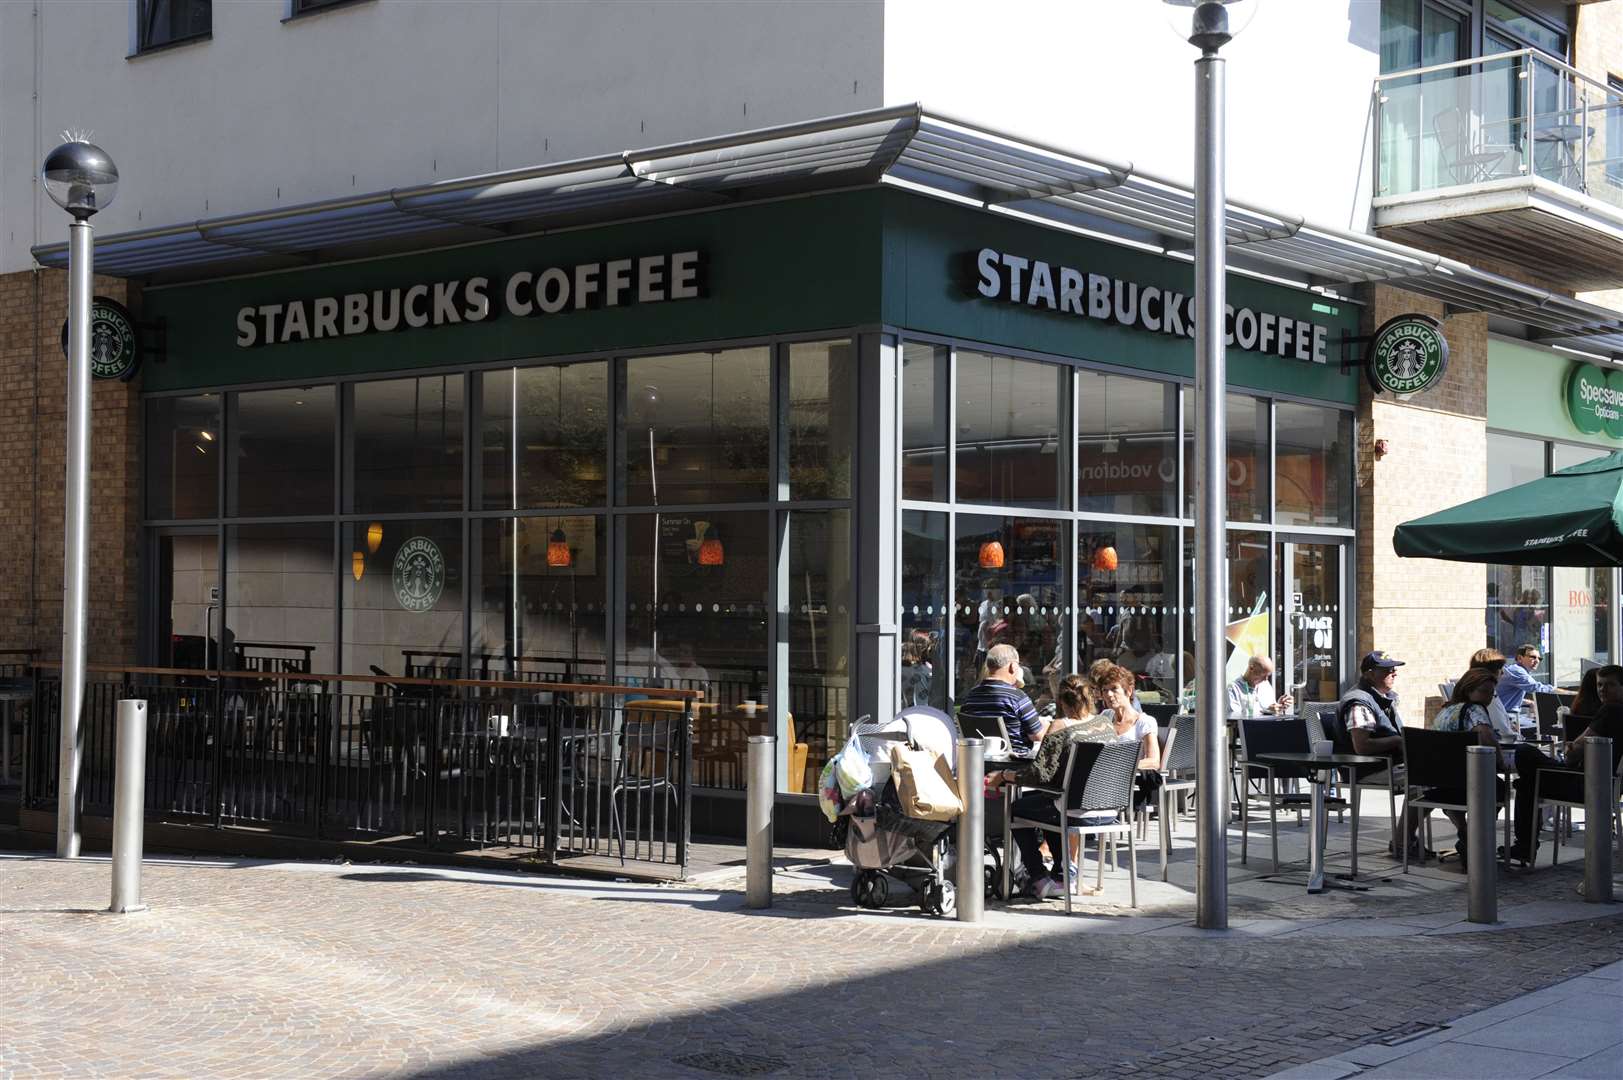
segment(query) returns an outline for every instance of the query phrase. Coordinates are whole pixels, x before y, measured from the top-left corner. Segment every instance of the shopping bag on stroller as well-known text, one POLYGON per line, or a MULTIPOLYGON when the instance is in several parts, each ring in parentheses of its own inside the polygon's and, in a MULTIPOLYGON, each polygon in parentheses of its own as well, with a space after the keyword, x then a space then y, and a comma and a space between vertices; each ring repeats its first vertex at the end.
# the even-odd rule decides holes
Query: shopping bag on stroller
POLYGON ((939 822, 949 822, 956 819, 964 810, 950 766, 938 753, 927 749, 916 749, 904 744, 897 744, 891 748, 892 777, 895 782, 902 811, 909 817, 939 822))

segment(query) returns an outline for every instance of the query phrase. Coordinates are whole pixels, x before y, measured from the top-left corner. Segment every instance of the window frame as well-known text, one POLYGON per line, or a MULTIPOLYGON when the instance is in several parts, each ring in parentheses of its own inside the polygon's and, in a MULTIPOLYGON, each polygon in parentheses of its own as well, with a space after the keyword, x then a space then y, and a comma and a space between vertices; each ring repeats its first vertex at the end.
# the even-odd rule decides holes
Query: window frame
POLYGON ((285 11, 280 21, 284 24, 346 8, 353 7, 374 2, 374 0, 286 0, 285 11))
POLYGON ((211 40, 213 35, 213 21, 212 0, 209 0, 209 24, 206 30, 158 42, 151 41, 151 24, 157 0, 133 0, 132 11, 133 24, 132 51, 125 59, 131 59, 188 45, 211 40))

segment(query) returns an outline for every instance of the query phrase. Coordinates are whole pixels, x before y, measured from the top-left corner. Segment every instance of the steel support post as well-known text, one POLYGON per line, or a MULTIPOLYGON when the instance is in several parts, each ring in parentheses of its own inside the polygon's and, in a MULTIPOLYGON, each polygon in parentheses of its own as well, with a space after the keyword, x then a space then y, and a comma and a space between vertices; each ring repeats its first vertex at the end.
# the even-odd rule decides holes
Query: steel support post
POLYGON ((1613 774, 1612 738, 1589 738, 1584 748, 1585 806, 1585 851, 1584 896, 1586 903, 1610 903, 1613 899, 1613 814, 1616 808, 1613 774))
POLYGON ((1467 747, 1467 835, 1462 838, 1468 858, 1468 922, 1490 924, 1497 922, 1497 870, 1495 844, 1497 820, 1495 790, 1497 748, 1485 746, 1467 747))
POLYGON ((773 812, 774 808, 776 738, 770 735, 750 735, 748 739, 747 763, 746 878, 746 906, 753 909, 769 908, 772 903, 773 812))
POLYGON ((960 797, 964 807, 958 822, 956 872, 956 917, 961 922, 981 922, 984 911, 985 888, 983 851, 985 831, 984 762, 984 742, 978 738, 957 740, 957 772, 960 797))
POLYGON ((112 859, 111 913, 127 913, 146 909, 141 900, 141 879, 143 850, 145 754, 147 716, 146 701, 125 699, 118 701, 112 859))
POLYGON ((1196 595, 1192 600, 1196 613, 1196 730, 1199 777, 1197 788, 1197 926, 1209 929, 1226 929, 1228 921, 1226 823, 1227 734, 1224 685, 1226 589, 1224 528, 1226 519, 1225 324, 1226 287, 1225 186, 1225 62, 1212 51, 1196 60, 1196 186, 1195 283, 1196 305, 1196 595))
POLYGON ((92 276, 92 228, 87 220, 76 220, 69 225, 69 340, 67 373, 66 470, 64 513, 64 580, 57 832, 56 850, 59 858, 78 858, 80 851, 78 808, 82 745, 80 726, 85 689, 89 509, 90 327, 92 276))

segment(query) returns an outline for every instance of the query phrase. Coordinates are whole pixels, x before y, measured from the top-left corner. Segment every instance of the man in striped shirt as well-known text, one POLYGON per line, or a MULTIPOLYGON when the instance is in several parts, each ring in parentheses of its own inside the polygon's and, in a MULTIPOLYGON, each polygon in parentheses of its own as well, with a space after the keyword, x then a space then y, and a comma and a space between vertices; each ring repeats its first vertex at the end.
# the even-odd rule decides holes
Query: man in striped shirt
POLYGON ((957 711, 964 720, 984 720, 983 731, 995 730, 994 720, 1003 719, 1013 753, 1022 756, 1031 756, 1047 731, 1049 722, 1039 716, 1031 701, 1022 689, 1023 681, 1019 654, 1014 646, 1005 643, 992 646, 986 656, 986 677, 960 700, 957 711))

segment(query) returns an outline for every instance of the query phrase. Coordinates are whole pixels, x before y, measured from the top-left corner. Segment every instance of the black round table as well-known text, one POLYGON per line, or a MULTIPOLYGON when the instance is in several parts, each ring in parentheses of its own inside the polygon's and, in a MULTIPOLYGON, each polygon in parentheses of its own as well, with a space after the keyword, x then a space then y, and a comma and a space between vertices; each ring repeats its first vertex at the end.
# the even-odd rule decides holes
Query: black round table
POLYGON ((1327 888, 1359 889, 1360 887, 1337 882, 1327 882, 1324 871, 1324 857, 1327 829, 1325 789, 1331 775, 1338 769, 1387 763, 1387 758, 1368 755, 1333 753, 1274 752, 1258 754, 1255 760, 1267 765, 1304 767, 1313 773, 1312 816, 1312 833, 1310 839, 1310 867, 1307 891, 1311 894, 1321 893, 1327 888))

